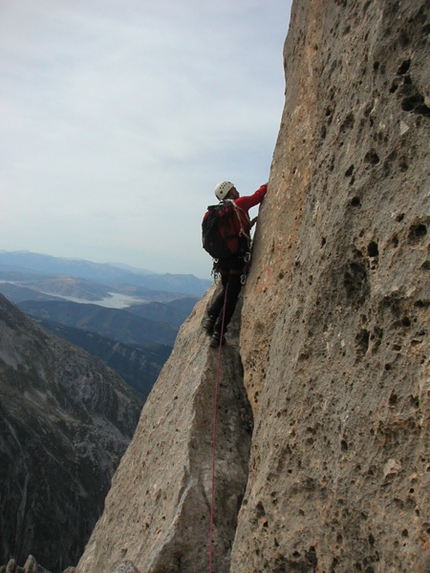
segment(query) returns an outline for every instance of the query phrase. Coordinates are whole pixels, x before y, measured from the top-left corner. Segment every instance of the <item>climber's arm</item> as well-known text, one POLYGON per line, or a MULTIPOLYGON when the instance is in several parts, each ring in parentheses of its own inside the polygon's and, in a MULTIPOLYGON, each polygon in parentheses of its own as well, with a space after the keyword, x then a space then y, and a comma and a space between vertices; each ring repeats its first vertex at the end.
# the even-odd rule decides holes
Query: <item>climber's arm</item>
POLYGON ((240 197, 234 201, 237 205, 237 206, 246 211, 262 202, 263 199, 266 194, 267 190, 267 184, 265 184, 260 186, 260 187, 253 195, 240 197))

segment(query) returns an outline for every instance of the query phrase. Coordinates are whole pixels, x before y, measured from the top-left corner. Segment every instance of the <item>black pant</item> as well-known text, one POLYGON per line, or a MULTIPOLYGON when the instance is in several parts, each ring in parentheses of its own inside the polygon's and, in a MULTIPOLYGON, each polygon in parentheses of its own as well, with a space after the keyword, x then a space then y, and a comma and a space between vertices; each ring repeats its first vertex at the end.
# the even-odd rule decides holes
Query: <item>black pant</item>
POLYGON ((213 303, 208 310, 208 315, 215 317, 215 322, 214 331, 220 333, 223 325, 223 313, 224 301, 226 301, 224 317, 224 327, 223 331, 225 332, 234 312, 242 285, 241 280, 242 268, 238 269, 239 265, 226 265, 221 264, 221 268, 219 270, 221 276, 223 288, 213 303))

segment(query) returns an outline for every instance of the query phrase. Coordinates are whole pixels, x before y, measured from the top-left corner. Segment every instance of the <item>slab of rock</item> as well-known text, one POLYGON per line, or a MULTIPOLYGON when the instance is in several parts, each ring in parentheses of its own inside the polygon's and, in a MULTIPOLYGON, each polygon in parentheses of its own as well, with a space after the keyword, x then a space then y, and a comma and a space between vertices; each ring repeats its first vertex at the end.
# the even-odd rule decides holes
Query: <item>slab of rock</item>
MULTIPOLYGON (((161 573, 185 571, 190 573, 208 570, 212 484, 213 427, 219 352, 209 347, 209 338, 200 325, 205 307, 213 292, 213 288, 197 306, 179 333, 174 349, 144 407, 135 436, 122 460, 107 498, 104 512, 77 567, 77 573, 100 571, 107 573, 161 573)), ((252 416, 243 385, 242 369, 237 343, 238 339, 237 324, 232 323, 221 355, 217 415, 217 438, 215 476, 215 493, 216 505, 213 536, 213 566, 220 573, 229 571, 229 556, 236 526, 236 516, 241 503, 247 477, 252 416)))
MULTIPOLYGON (((0 573, 50 573, 45 568, 38 564, 34 556, 30 554, 27 558, 23 567, 21 567, 17 564, 15 559, 11 559, 4 565, 0 566, 0 573)), ((62 573, 73 573, 74 569, 73 567, 67 569, 62 573)))

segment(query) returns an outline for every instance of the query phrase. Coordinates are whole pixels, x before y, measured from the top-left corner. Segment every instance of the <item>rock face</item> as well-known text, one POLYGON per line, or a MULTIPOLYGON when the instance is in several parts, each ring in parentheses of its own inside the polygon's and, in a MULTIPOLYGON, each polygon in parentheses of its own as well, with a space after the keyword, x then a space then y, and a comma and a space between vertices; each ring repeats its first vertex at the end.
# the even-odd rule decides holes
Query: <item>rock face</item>
MULTIPOLYGON (((223 383, 229 416, 222 423, 217 453, 216 556, 215 570, 238 573, 283 572, 430 572, 430 286, 430 63, 429 54, 430 10, 429 1, 296 0, 285 47, 286 105, 273 160, 268 194, 262 206, 255 240, 253 261, 241 312, 240 350, 244 384, 255 421, 248 465, 247 429, 250 423, 238 373, 242 371, 233 330, 222 353, 223 383), (246 491, 236 518, 245 479, 246 491)), ((216 359, 200 329, 208 294, 181 330, 173 352, 146 405, 135 436, 114 479, 104 513, 79 564, 78 573, 137 571, 141 573, 198 572, 208 569, 210 441, 210 415, 216 359)))
POLYGON ((46 332, 0 295, 0 565, 9 561, 7 571, 13 571, 10 558, 14 558, 16 564, 28 562, 27 571, 34 571, 33 561, 27 559, 29 553, 34 554, 38 561, 54 573, 61 571, 68 565, 75 565, 103 508, 103 504, 113 474, 133 434, 140 411, 140 401, 125 383, 99 360, 46 332))
MULTIPOLYGON (((23 567, 21 567, 17 564, 15 559, 11 559, 8 563, 0 567, 0 573, 50 573, 39 564, 38 564, 33 555, 29 555, 23 567)), ((74 567, 69 567, 62 573, 74 573, 75 569, 74 567)))
POLYGON ((99 521, 77 569, 78 572, 141 571, 156 573, 176 571, 205 571, 209 560, 209 524, 212 493, 212 448, 214 409, 217 381, 219 385, 217 404, 217 460, 215 470, 215 498, 217 510, 213 538, 213 565, 220 573, 229 571, 229 556, 236 526, 236 516, 242 500, 247 478, 250 440, 252 429, 252 415, 243 385, 241 364, 238 349, 237 323, 230 328, 231 343, 224 349, 218 378, 218 353, 209 347, 207 334, 200 328, 204 308, 213 292, 213 288, 197 306, 181 330, 173 351, 143 409, 141 419, 132 442, 121 462, 106 501, 105 512, 99 521))
POLYGON ((244 301, 241 349, 246 385, 256 416, 247 492, 240 512, 232 559, 231 571, 349 571, 409 572, 430 570, 430 389, 429 382, 430 272, 430 112, 429 3, 415 0, 408 2, 378 1, 295 1, 285 51, 286 73, 286 103, 272 167, 269 192, 260 216, 253 266, 244 301))

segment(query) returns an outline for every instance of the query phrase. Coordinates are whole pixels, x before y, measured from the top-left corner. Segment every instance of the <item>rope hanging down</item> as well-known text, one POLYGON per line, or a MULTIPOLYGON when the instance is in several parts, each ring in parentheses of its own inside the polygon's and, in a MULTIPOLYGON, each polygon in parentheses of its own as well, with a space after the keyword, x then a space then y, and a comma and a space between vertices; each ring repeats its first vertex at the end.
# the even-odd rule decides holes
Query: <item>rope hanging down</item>
POLYGON ((211 497, 210 520, 209 557, 209 573, 213 573, 213 534, 214 522, 215 500, 215 471, 216 449, 217 417, 218 396, 219 392, 220 380, 221 354, 224 332, 225 313, 226 309, 228 286, 228 282, 227 280, 225 291, 222 315, 222 320, 218 353, 218 360, 215 392, 214 403, 213 426, 212 453, 212 478, 211 497))

